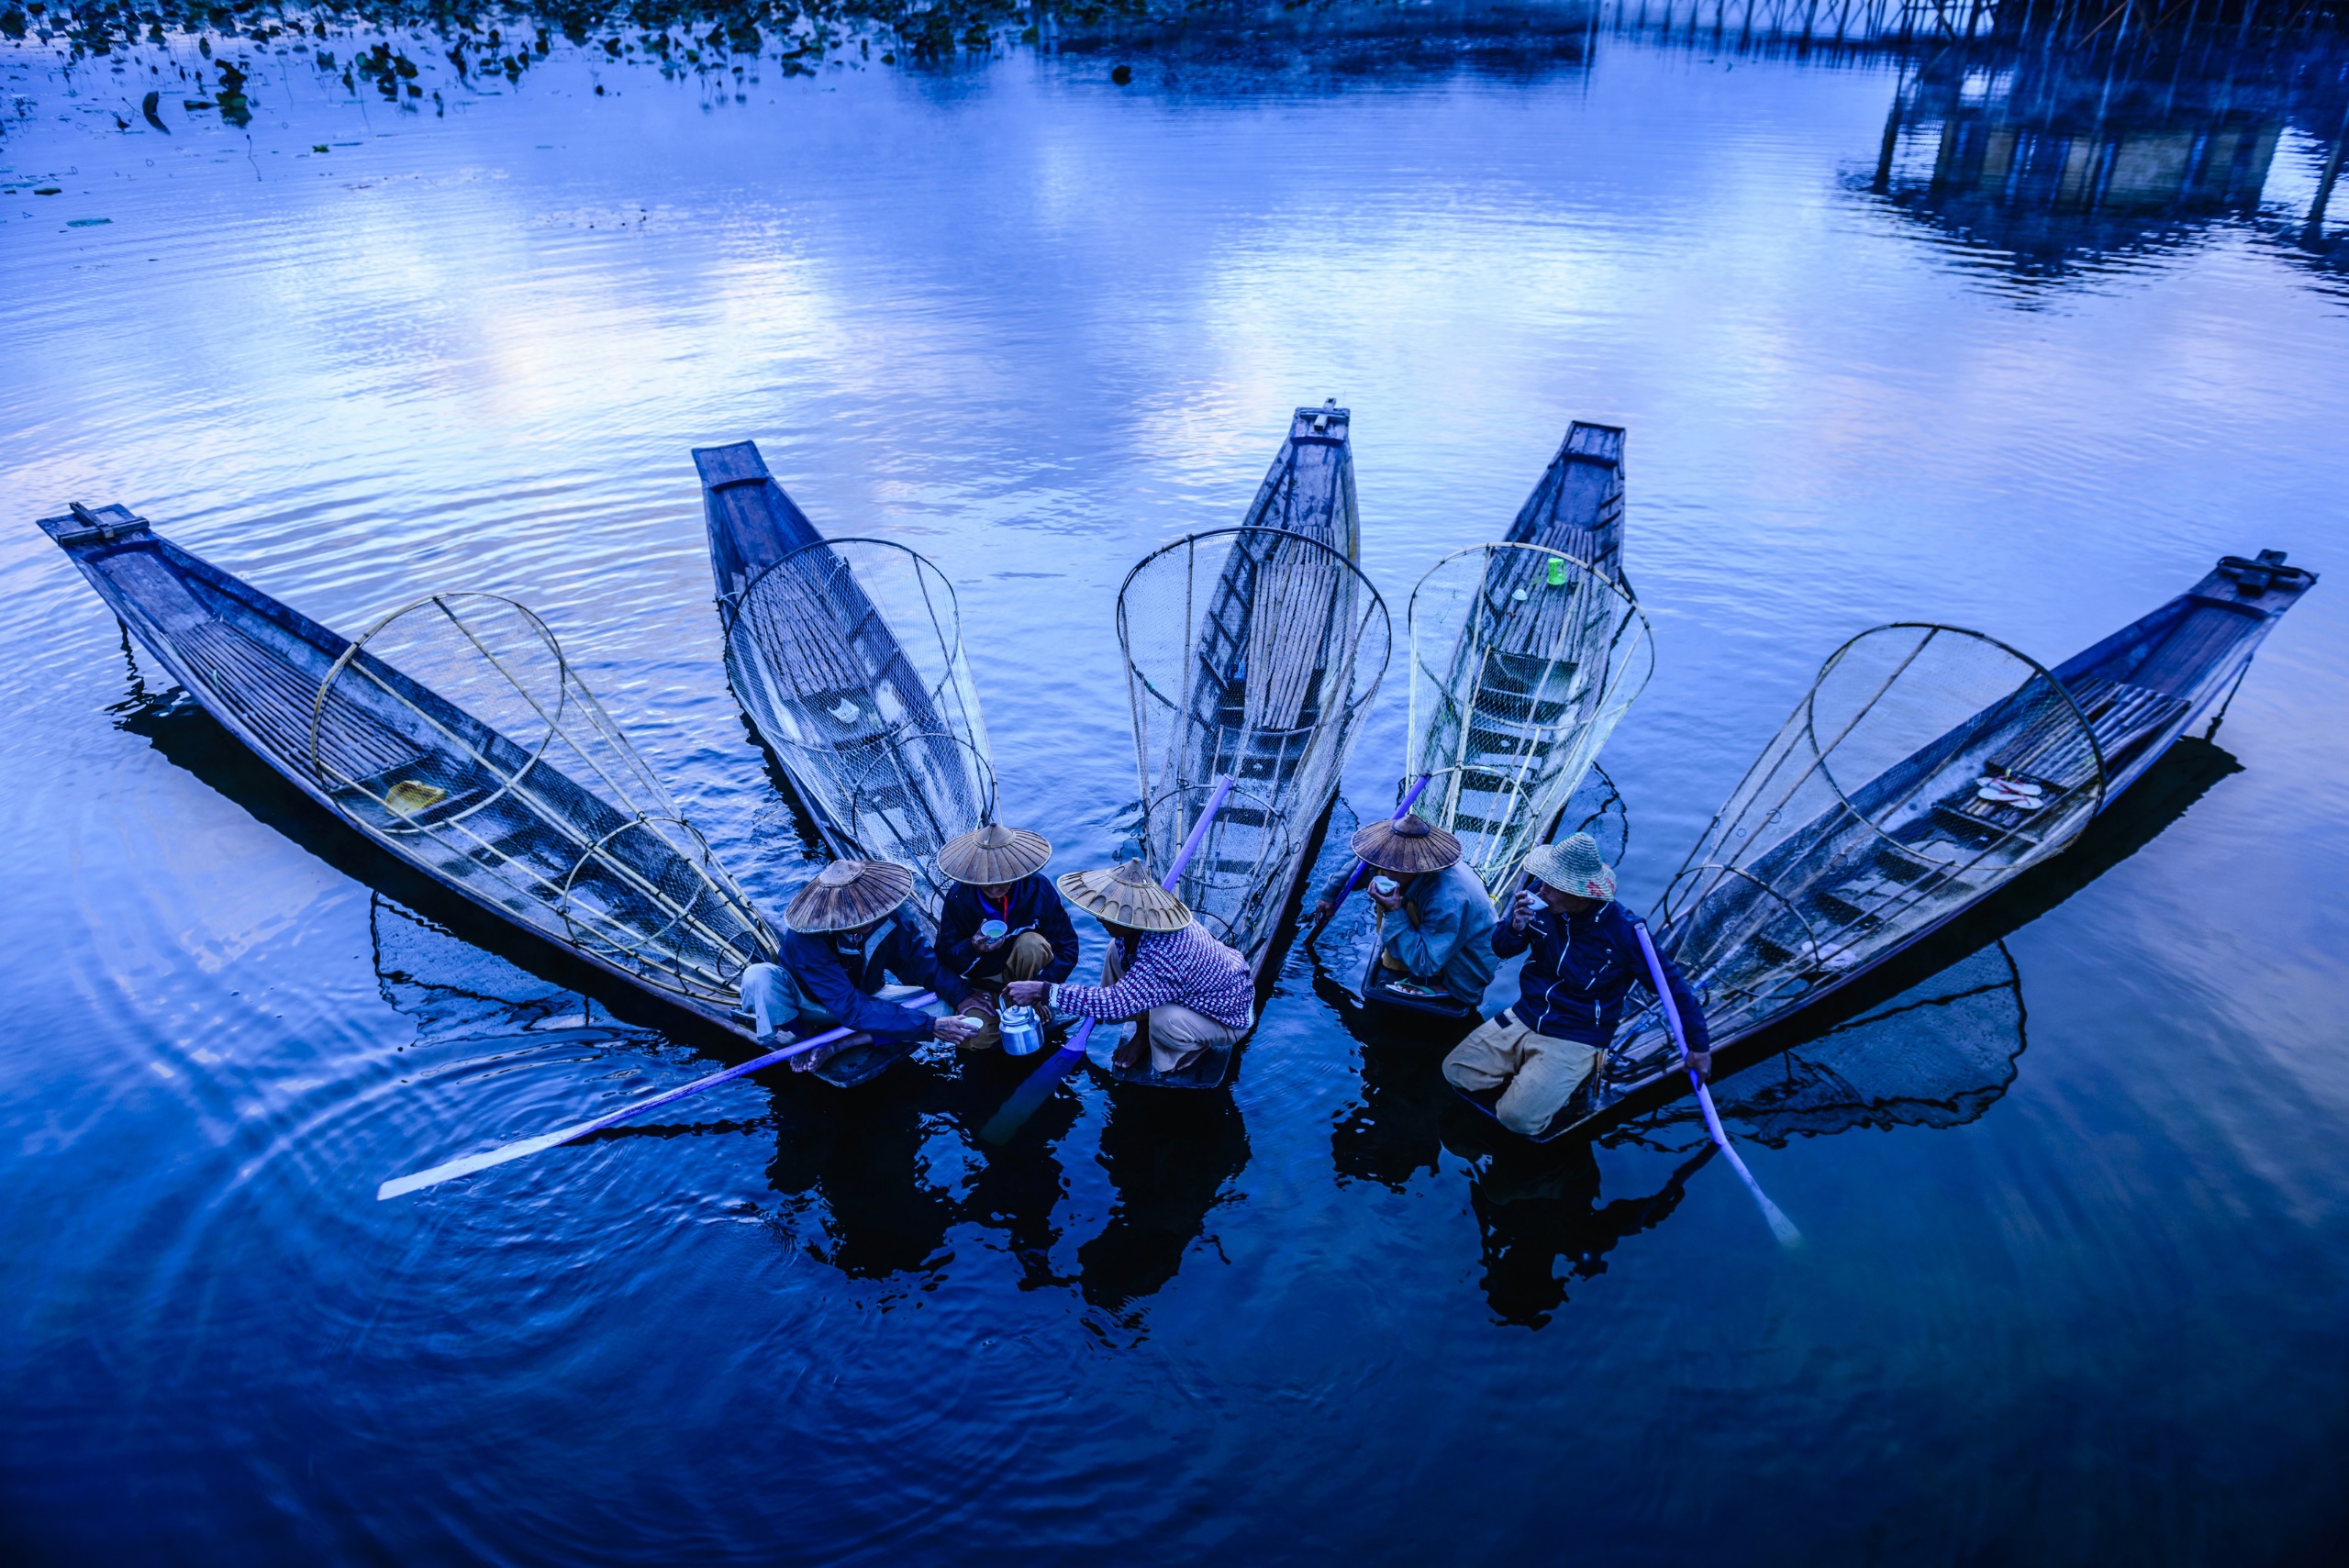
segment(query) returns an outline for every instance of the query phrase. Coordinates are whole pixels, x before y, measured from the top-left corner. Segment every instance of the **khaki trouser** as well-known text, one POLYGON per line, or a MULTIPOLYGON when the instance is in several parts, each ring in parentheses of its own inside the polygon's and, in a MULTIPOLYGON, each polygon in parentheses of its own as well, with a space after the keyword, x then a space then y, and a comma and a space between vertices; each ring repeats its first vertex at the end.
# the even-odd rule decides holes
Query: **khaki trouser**
MULTIPOLYGON (((1037 931, 1026 931, 1015 938, 1005 951, 1000 976, 985 984, 991 989, 1013 981, 1033 980, 1051 963, 1055 954, 1050 940, 1037 931)), ((1000 1043, 1000 1033, 994 1013, 984 1013, 985 1027, 959 1045, 963 1051, 979 1051, 996 1048, 1000 1043)))
MULTIPOLYGON (((1147 1017, 1152 1071, 1163 1075, 1182 1070, 1210 1047, 1228 1046, 1238 1040, 1240 1031, 1181 1004, 1168 1003, 1150 1009, 1147 1017)), ((1123 942, 1113 941, 1104 963, 1101 985, 1114 984, 1127 967, 1123 942)))
POLYGON ((1517 1022, 1507 1009, 1474 1031, 1449 1053, 1442 1063, 1443 1076, 1455 1086, 1471 1094, 1503 1088, 1494 1112, 1507 1129, 1530 1138, 1542 1132, 1593 1070, 1602 1053, 1591 1044, 1541 1035, 1517 1022))

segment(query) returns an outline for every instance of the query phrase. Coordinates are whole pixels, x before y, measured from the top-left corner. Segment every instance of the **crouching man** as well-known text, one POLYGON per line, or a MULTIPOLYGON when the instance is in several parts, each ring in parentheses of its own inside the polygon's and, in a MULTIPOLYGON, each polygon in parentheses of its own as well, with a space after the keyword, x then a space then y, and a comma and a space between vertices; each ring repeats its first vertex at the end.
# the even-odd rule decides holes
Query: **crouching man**
MULTIPOLYGON (((941 964, 969 986, 992 995, 1015 981, 1061 982, 1072 974, 1080 952, 1075 931, 1060 895, 1041 872, 1052 854, 1050 842, 1034 832, 989 824, 949 840, 938 852, 939 870, 952 882, 943 900, 937 947, 941 964)), ((1001 1044, 992 1013, 985 1028, 961 1043, 965 1051, 985 1051, 1001 1044)))
POLYGON ((1159 886, 1141 862, 1132 861, 1108 869, 1065 874, 1057 884, 1068 901, 1100 921, 1112 940, 1100 986, 1023 981, 1006 985, 1005 998, 1021 1006, 1048 1000, 1056 1014, 1112 1022, 1147 1017, 1146 1028, 1120 1047, 1112 1062, 1123 1072, 1141 1066, 1146 1031, 1150 1067, 1161 1075, 1177 1073, 1194 1062, 1208 1050, 1234 1044, 1253 1024, 1254 984, 1241 955, 1212 938, 1175 895, 1159 886))
POLYGON ((744 1006, 755 1018, 759 1044, 771 1046, 781 1033, 847 1026, 857 1034, 791 1059, 795 1071, 811 1071, 840 1051, 869 1040, 899 1043, 925 1035, 960 1044, 993 1016, 992 1002, 941 967, 930 945, 898 911, 913 891, 912 873, 892 862, 844 860, 832 862, 799 891, 786 906, 779 964, 753 964, 745 971, 740 988, 744 1006), (888 976, 930 991, 956 1011, 939 1018, 876 997, 888 976))
MULTIPOLYGON (((1508 1129, 1531 1138, 1541 1134, 1604 1058, 1634 984, 1653 987, 1631 918, 1613 898, 1617 882, 1590 835, 1577 834, 1557 844, 1537 847, 1525 859, 1530 886, 1516 898, 1508 920, 1493 929, 1492 949, 1501 960, 1526 951, 1518 1001, 1472 1033, 1444 1059, 1442 1071, 1453 1086, 1471 1094, 1500 1089, 1494 1114, 1508 1129)), ((1693 1064, 1702 1075, 1709 1070, 1709 1037, 1697 999, 1675 967, 1664 960, 1664 972, 1683 1023, 1693 1064)))
POLYGON ((1369 990, 1405 983, 1433 997, 1448 998, 1466 1015, 1474 1014, 1497 965, 1492 938, 1497 921, 1492 900, 1481 881, 1463 862, 1459 840, 1412 814, 1397 819, 1370 822, 1353 835, 1352 847, 1357 858, 1385 875, 1372 884, 1368 895, 1378 913, 1379 946, 1369 990))

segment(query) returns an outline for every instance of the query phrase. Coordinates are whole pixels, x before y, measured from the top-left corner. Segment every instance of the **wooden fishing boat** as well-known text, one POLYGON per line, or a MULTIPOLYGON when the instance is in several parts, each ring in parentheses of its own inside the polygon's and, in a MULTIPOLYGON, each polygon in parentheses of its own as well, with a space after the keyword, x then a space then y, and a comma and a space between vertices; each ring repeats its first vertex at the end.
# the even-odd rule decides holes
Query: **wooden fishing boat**
POLYGON ((944 842, 992 816, 995 774, 961 636, 954 590, 932 562, 888 540, 824 538, 774 479, 752 441, 694 450, 702 483, 729 679, 759 734, 815 818, 829 848, 841 856, 891 860, 911 866, 929 898, 944 892, 934 857, 944 842))
MULTIPOLYGON (((985 732, 963 648, 953 587, 932 562, 891 540, 824 537, 774 480, 752 441, 696 450, 729 681, 763 744, 835 856, 896 862, 915 871, 917 892, 899 915, 931 939, 946 886, 935 859, 945 841, 993 817, 996 784, 985 732)), ((814 1071, 841 1087, 865 1081, 918 1047, 909 1042, 842 1051, 814 1071)))
MULTIPOLYGON (((1405 787, 1422 778, 1416 813, 1459 839, 1464 862, 1497 902, 1509 895, 1526 851, 1555 836, 1562 815, 1620 720, 1645 686, 1653 666, 1652 634, 1621 573, 1624 432, 1619 428, 1575 422, 1502 541, 1453 552, 1429 570, 1413 591, 1407 616, 1411 706, 1405 787)), ((1401 1011, 1464 1021, 1474 1009, 1442 993, 1383 973, 1374 951, 1362 985, 1365 1001, 1401 1011)))
POLYGON ((1505 536, 1508 542, 1550 550, 1584 563, 1606 577, 1623 583, 1621 551, 1623 539, 1625 429, 1575 420, 1505 536))
POLYGON ((386 616, 354 643, 161 538, 125 507, 73 506, 70 514, 39 521, 140 644, 212 717, 273 770, 380 849, 502 921, 647 996, 748 1039, 735 1014, 741 969, 774 956, 775 943, 750 904, 571 669, 545 624, 512 602, 483 595, 435 595, 386 616), (419 626, 495 673, 465 706, 391 662, 386 649, 429 650, 419 626), (500 728, 474 709, 520 720, 500 728))
MULTIPOLYGON (((1386 667, 1392 636, 1384 602, 1358 569, 1360 541, 1347 413, 1331 403, 1300 409, 1240 528, 1191 536, 1152 553, 1132 570, 1120 590, 1117 617, 1133 709, 1145 841, 1153 864, 1169 865, 1222 775, 1236 781, 1230 801, 1216 815, 1175 889, 1209 931, 1247 958, 1261 996, 1268 990, 1327 824, 1358 724, 1386 667)), ((1120 1081, 1191 1088, 1217 1088, 1228 1078, 1234 1051, 1210 1051, 1177 1075, 1109 1070, 1120 1081)))
MULTIPOLYGON (((1909 622, 1874 629, 1841 648, 1688 855, 1653 916, 1660 943, 1704 998, 1719 1073, 1731 1072, 1786 1044, 1807 1013, 2072 844, 2186 733, 2230 697, 2270 628, 2317 580, 2275 550, 2226 558, 2189 590, 2051 671, 1977 632, 1909 622)), ((1542 1136, 1587 1135, 1688 1092, 1668 1034, 1653 1006, 1625 1022, 1600 1068, 1542 1136)), ((1465 1096, 1488 1114, 1491 1096, 1465 1096)))

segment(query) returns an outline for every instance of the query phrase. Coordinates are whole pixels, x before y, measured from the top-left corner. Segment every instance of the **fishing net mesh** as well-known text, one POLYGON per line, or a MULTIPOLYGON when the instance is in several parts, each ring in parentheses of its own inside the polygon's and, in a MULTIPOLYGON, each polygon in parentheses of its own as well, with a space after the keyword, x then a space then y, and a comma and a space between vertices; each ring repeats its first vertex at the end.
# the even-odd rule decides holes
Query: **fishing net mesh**
POLYGON ((994 817, 996 779, 952 585, 934 564, 911 550, 880 539, 826 540, 792 552, 751 582, 734 606, 726 628, 729 672, 764 735, 813 806, 858 855, 908 864, 933 895, 943 888, 935 856, 947 840, 994 817))
POLYGON ((2071 841, 2102 806, 2106 779, 2096 735, 2071 695, 2039 665, 1991 639, 1954 628, 1904 624, 1874 628, 1839 650, 1725 804, 1668 889, 1658 914, 1666 947, 1704 995, 1715 1033, 1746 1027, 1894 949, 2071 841))
POLYGON ((1358 725, 1391 656, 1391 628, 1383 600, 1341 553, 1297 533, 1237 528, 1193 536, 1149 556, 1130 573, 1118 600, 1119 633, 1127 665, 1148 855, 1153 866, 1169 866, 1220 775, 1235 779, 1234 795, 1211 825, 1176 891, 1217 938, 1251 955, 1274 933, 1287 885, 1282 872, 1299 854, 1335 790, 1358 725))
MULTIPOLYGON (((1778 1147, 1797 1137, 1827 1136, 1862 1127, 1958 1126, 1978 1118, 2012 1084, 2026 1040, 2024 1006, 2014 962, 2003 944, 1993 944, 1876 1008, 1718 1084, 1713 1091, 1720 1113, 1739 1137, 1778 1147)), ((1709 1139, 1693 1101, 1683 1099, 1639 1122, 1631 1134, 1642 1142, 1692 1149, 1709 1139)))
POLYGON ((332 803, 357 825, 551 935, 660 987, 711 1003, 731 998, 741 969, 774 948, 750 904, 569 662, 545 622, 523 606, 495 595, 431 595, 389 615, 350 647, 310 698, 307 764, 332 803))
POLYGON ((1653 672, 1653 639, 1645 618, 1620 584, 1568 556, 1532 545, 1495 543, 1459 551, 1440 562, 1415 587, 1408 614, 1411 687, 1409 778, 1431 775, 1417 812, 1460 839, 1465 862, 1497 897, 1524 856, 1556 822, 1608 739, 1653 672))

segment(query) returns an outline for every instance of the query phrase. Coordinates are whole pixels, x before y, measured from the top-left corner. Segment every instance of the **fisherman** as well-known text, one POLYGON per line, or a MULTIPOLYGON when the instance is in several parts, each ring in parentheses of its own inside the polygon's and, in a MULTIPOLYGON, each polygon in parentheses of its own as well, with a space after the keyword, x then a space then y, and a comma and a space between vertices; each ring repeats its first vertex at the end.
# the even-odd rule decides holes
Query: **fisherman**
POLYGON ((913 875, 907 868, 887 862, 844 860, 833 862, 797 892, 785 909, 779 964, 759 963, 746 968, 740 988, 744 1005, 754 1016, 759 1044, 771 1047, 781 1037, 778 1026, 847 1027, 858 1033, 791 1059, 796 1071, 811 1071, 841 1049, 875 1040, 900 1043, 925 1035, 960 1045, 992 1020, 992 1000, 941 968, 931 947, 897 911, 913 892, 913 875), (953 1003, 954 1011, 939 1018, 876 997, 885 974, 931 992, 941 1004, 953 1003))
MULTIPOLYGON (((936 857, 940 872, 951 881, 940 919, 937 950, 942 967, 976 989, 996 994, 1008 982, 1040 979, 1052 984, 1068 979, 1079 957, 1078 938, 1060 895, 1041 872, 1052 855, 1052 844, 1037 833, 990 823, 947 841, 936 857)), ((1001 1043, 992 1013, 983 1029, 961 1042, 965 1051, 985 1051, 1001 1043)))
POLYGON ((1490 940, 1497 919, 1491 897, 1478 877, 1463 862, 1459 840, 1412 814, 1394 820, 1376 820, 1359 828, 1350 841, 1355 857, 1382 875, 1372 880, 1367 895, 1378 912, 1380 944, 1375 962, 1380 983, 1391 987, 1398 981, 1422 993, 1441 993, 1473 1013, 1498 963, 1490 940))
POLYGON ((1116 1021, 1146 1017, 1146 1028, 1120 1047, 1112 1064, 1129 1073, 1141 1064, 1146 1031, 1151 1068, 1161 1075, 1178 1073, 1212 1048, 1230 1048, 1253 1025, 1253 979, 1241 955, 1211 937, 1177 896, 1160 886, 1141 861, 1129 861, 1108 869, 1068 873, 1058 879, 1058 889, 1070 902, 1099 920, 1112 940, 1099 986, 1017 980, 1005 986, 1005 999, 1019 1006, 1047 1002, 1057 1015, 1116 1021))
MULTIPOLYGON (((1445 1078, 1465 1093, 1502 1090, 1494 1109, 1503 1127, 1528 1137, 1539 1135, 1604 1058, 1634 982, 1653 987, 1631 916, 1613 901, 1617 880, 1589 834, 1576 834, 1557 844, 1536 847, 1524 860, 1529 885, 1515 899, 1507 923, 1494 929, 1490 946, 1501 960, 1526 951, 1518 1001, 1470 1034, 1442 1062, 1445 1078)), ((1702 1077, 1709 1071, 1709 1037, 1697 998, 1670 960, 1661 961, 1686 1033, 1692 1064, 1702 1077)))

